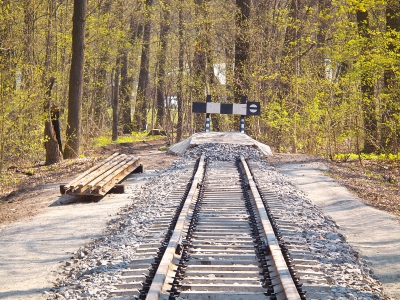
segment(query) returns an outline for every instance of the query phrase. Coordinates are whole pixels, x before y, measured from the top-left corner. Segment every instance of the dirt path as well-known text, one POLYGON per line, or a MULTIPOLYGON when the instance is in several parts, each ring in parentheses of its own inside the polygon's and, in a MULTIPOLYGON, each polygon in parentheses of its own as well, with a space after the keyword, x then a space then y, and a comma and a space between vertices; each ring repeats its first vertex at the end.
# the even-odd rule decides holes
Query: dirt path
MULTIPOLYGON (((60 267, 69 268, 65 264, 81 246, 97 238, 101 237, 107 223, 125 206, 130 204, 133 196, 141 185, 145 182, 145 178, 155 175, 154 171, 149 170, 142 174, 132 174, 125 181, 126 193, 122 195, 107 195, 98 202, 94 202, 89 199, 59 195, 59 183, 44 185, 40 191, 34 190, 30 192, 32 197, 36 197, 33 203, 28 200, 22 204, 26 207, 30 203, 39 210, 34 216, 27 216, 19 221, 0 225, 0 299, 46 299, 45 293, 51 289, 59 274, 60 267)), ((140 155, 143 163, 159 169, 163 168, 177 157, 168 156, 163 152, 154 151, 149 153, 140 155)))
POLYGON ((57 165, 47 166, 37 166, 31 169, 35 175, 29 176, 23 174, 22 170, 12 175, 21 182, 10 188, 5 188, 9 193, 3 193, 0 198, 0 225, 8 224, 25 219, 31 218, 42 212, 46 207, 52 203, 53 199, 51 198, 54 194, 58 195, 59 191, 58 185, 62 182, 68 182, 74 177, 104 158, 116 152, 135 155, 140 157, 141 161, 145 168, 153 170, 163 168, 171 163, 176 157, 169 155, 165 155, 164 151, 158 151, 158 147, 165 146, 167 142, 166 138, 162 139, 106 146, 96 149, 96 157, 92 158, 73 160, 66 160, 57 165))
POLYGON ((98 203, 88 202, 82 202, 66 205, 60 205, 59 203, 66 200, 65 196, 60 198, 54 197, 54 203, 28 222, 22 221, 10 225, 2 226, 0 230, 0 246, 1 250, 0 255, 0 299, 42 299, 44 291, 49 290, 57 278, 58 267, 71 257, 73 252, 77 250, 82 245, 93 239, 100 237, 108 221, 117 213, 119 209, 131 201, 126 197, 117 197, 108 195, 98 203))

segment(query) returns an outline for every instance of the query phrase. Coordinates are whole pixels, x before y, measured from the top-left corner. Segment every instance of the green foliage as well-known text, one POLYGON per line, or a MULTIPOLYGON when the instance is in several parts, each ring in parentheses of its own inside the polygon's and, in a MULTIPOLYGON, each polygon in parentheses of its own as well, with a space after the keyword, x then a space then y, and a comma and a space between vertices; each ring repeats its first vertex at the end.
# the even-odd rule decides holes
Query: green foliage
POLYGON ((25 176, 26 175, 31 176, 35 174, 35 170, 33 169, 28 169, 24 171, 25 176))
POLYGON ((0 183, 3 185, 11 185, 18 184, 20 181, 20 179, 17 179, 12 176, 10 176, 7 174, 2 174, 0 177, 0 183))
MULTIPOLYGON (((375 141, 382 153, 395 153, 399 151, 400 130, 400 59, 400 31, 386 29, 386 2, 373 0, 342 0, 338 1, 302 1, 294 14, 289 3, 278 2, 273 6, 267 1, 252 2, 250 18, 246 25, 249 56, 244 68, 245 90, 250 101, 261 101, 262 117, 247 119, 247 132, 272 146, 276 151, 293 151, 334 157, 338 153, 359 153, 368 134, 364 128, 365 103, 374 108, 373 115, 378 124, 378 134, 375 141), (357 11, 368 12, 368 35, 360 36, 356 16, 357 11), (363 83, 374 87, 373 97, 367 99, 360 93, 363 83), (384 75, 389 69, 392 73, 390 86, 384 87, 384 75)), ((188 135, 203 129, 204 117, 195 118, 191 113, 191 102, 204 100, 206 94, 212 94, 215 102, 233 103, 234 69, 237 7, 233 1, 181 1, 176 0, 154 1, 150 10, 144 10, 143 0, 94 2, 88 3, 82 126, 84 148, 89 149, 94 145, 103 146, 111 143, 112 97, 115 85, 115 70, 122 67, 118 62, 122 53, 127 53, 127 74, 131 109, 135 110, 136 85, 139 73, 142 34, 140 30, 148 12, 151 22, 149 86, 146 92, 148 129, 155 126, 156 103, 155 97, 160 79, 156 77, 160 54, 166 55, 163 94, 170 99, 176 95, 182 85, 182 103, 183 134, 188 135), (161 21, 170 25, 165 50, 160 47, 161 21), (225 65, 226 84, 221 84, 213 72, 214 65, 225 65), (162 20, 165 6, 169 8, 170 20, 162 20), (183 71, 178 66, 180 50, 183 55, 183 71), (179 11, 183 20, 183 28, 179 28, 179 11)), ((65 141, 70 57, 71 53, 72 1, 44 1, 36 3, 0 0, 0 128, 0 171, 15 161, 33 161, 44 160, 43 126, 47 116, 43 109, 49 77, 57 78, 52 92, 51 100, 66 112, 61 117, 62 140, 65 141), (56 4, 52 12, 50 2, 56 4)), ((177 129, 178 111, 175 104, 167 101, 161 126, 173 136, 177 129)), ((236 117, 220 116, 218 120, 220 130, 237 130, 238 124, 236 117)), ((114 143, 126 143, 156 138, 140 133, 121 137, 114 143)))
MULTIPOLYGON (((360 155, 361 159, 366 160, 380 160, 399 161, 400 159, 400 152, 396 154, 390 154, 392 153, 386 154, 382 153, 380 154, 376 154, 374 153, 370 154, 364 153, 360 153, 360 155)), ((359 159, 359 155, 354 153, 338 153, 334 155, 334 159, 347 161, 348 160, 357 160, 359 159)))
POLYGON ((159 147, 159 149, 157 150, 162 151, 167 151, 169 147, 166 145, 159 147))
POLYGON ((132 132, 132 134, 131 135, 127 135, 119 136, 117 140, 116 141, 112 141, 111 136, 111 134, 104 136, 97 137, 94 142, 94 146, 97 147, 102 147, 107 146, 112 144, 131 143, 147 141, 156 140, 162 138, 164 138, 164 136, 160 136, 154 135, 148 136, 148 132, 146 131, 142 131, 144 132, 132 132))

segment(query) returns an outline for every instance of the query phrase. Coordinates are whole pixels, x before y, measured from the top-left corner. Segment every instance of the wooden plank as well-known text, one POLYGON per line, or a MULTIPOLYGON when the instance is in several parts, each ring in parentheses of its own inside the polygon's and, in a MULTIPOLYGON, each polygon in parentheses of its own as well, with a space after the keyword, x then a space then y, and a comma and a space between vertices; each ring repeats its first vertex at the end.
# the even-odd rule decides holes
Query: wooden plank
POLYGON ((127 158, 127 155, 123 154, 121 154, 105 164, 100 168, 96 170, 84 178, 82 182, 77 185, 81 187, 89 184, 89 183, 97 178, 112 168, 116 165, 123 161, 127 158))
MULTIPOLYGON (((85 196, 83 195, 103 196, 118 183, 133 171, 143 171, 143 167, 140 163, 139 165, 140 159, 133 156, 129 156, 125 154, 114 153, 114 154, 105 160, 91 168, 66 185, 60 185, 60 191, 62 194, 77 195, 85 196)), ((119 188, 118 191, 123 192, 124 188, 119 188)))
POLYGON ((121 167, 123 168, 127 163, 130 159, 130 157, 126 157, 118 163, 113 166, 105 172, 101 174, 101 175, 97 177, 92 181, 87 184, 87 186, 91 189, 96 186, 106 178, 113 175, 114 174, 117 169, 118 171, 121 167))
POLYGON ((70 191, 74 190, 76 184, 77 184, 90 174, 101 168, 106 164, 117 156, 119 155, 118 151, 106 159, 92 167, 64 186, 63 190, 62 191, 60 186, 60 191, 62 194, 66 194, 72 192, 70 191))
POLYGON ((80 193, 84 190, 86 190, 88 184, 106 172, 111 168, 118 164, 122 161, 126 159, 128 157, 124 154, 115 157, 110 161, 105 164, 93 172, 89 174, 74 186, 70 188, 72 192, 80 193))
POLYGON ((86 194, 88 193, 90 194, 93 187, 97 182, 101 181, 101 180, 114 172, 114 170, 118 169, 119 167, 124 165, 126 159, 122 159, 115 162, 110 166, 110 168, 101 173, 93 174, 91 177, 93 180, 84 184, 83 186, 78 186, 74 192, 75 192, 80 195, 86 194), (98 176, 95 175, 100 175, 98 176))
POLYGON ((130 170, 130 171, 128 172, 130 173, 134 170, 131 168, 135 165, 135 166, 139 166, 139 158, 133 157, 123 166, 122 166, 116 170, 114 172, 97 184, 97 187, 102 187, 115 177, 115 174, 119 174, 125 170, 130 170), (130 169, 132 169, 131 171, 130 169))
POLYGON ((128 175, 132 172, 138 167, 140 167, 140 159, 138 158, 133 157, 128 163, 114 171, 114 172, 97 184, 95 188, 92 189, 92 192, 99 196, 105 195, 107 192, 128 175))
POLYGON ((137 158, 133 158, 129 163, 115 171, 112 175, 110 175, 97 185, 95 189, 93 190, 96 190, 98 194, 103 195, 107 193, 114 185, 118 183, 122 180, 139 166, 139 159, 137 158))
POLYGON ((64 185, 64 190, 68 189, 72 187, 78 182, 86 176, 92 172, 96 170, 120 154, 117 152, 111 155, 111 156, 95 165, 83 173, 73 180, 68 183, 69 184, 64 185))

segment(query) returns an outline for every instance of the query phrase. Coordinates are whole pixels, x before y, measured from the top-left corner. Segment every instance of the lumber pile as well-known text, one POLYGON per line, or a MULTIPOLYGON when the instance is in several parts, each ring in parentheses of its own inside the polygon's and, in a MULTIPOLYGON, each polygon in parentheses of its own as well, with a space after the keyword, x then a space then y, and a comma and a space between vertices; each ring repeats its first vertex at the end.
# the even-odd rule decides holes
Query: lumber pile
MULTIPOLYGON (((65 194, 77 196, 91 195, 92 196, 103 196, 112 189, 116 187, 116 185, 132 172, 143 172, 143 167, 139 164, 140 159, 130 155, 115 153, 114 154, 89 169, 67 184, 65 185, 60 185, 60 190, 61 194, 65 194)), ((119 187, 120 191, 121 187, 119 187)))

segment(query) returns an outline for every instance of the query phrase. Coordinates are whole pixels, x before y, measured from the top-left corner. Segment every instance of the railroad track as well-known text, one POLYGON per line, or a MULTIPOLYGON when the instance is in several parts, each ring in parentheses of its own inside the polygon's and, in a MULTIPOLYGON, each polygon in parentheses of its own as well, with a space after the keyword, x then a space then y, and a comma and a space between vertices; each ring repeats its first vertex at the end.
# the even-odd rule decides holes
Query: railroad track
POLYGON ((242 157, 236 161, 208 161, 202 156, 197 163, 190 180, 180 182, 169 197, 175 200, 177 205, 165 208, 165 214, 157 220, 136 253, 139 257, 120 276, 127 283, 116 285, 112 295, 116 299, 233 299, 297 299, 332 299, 329 286, 323 273, 319 270, 318 265, 293 221, 285 217, 284 201, 269 190, 263 179, 262 172, 257 163, 248 162, 242 157))
POLYGON ((359 271, 359 265, 346 270, 340 265, 344 260, 350 268, 354 258, 353 252, 345 252, 348 246, 343 238, 335 230, 335 225, 280 176, 272 166, 260 160, 257 154, 250 155, 251 150, 216 148, 212 146, 205 149, 196 149, 182 162, 153 182, 149 182, 140 197, 134 197, 131 211, 122 217, 111 235, 94 248, 88 248, 88 256, 80 261, 70 279, 56 295, 76 294, 76 298, 101 295, 101 299, 125 300, 140 299, 283 299, 332 300, 356 293, 361 298, 372 299, 372 294, 361 289, 354 292, 353 287, 359 276, 352 276, 352 270, 359 271), (349 279, 349 287, 340 285, 342 278, 349 279), (202 153, 206 153, 207 159, 202 157, 195 163, 195 159, 202 153), (246 153, 250 159, 237 158, 242 153, 246 153))
POLYGON ((299 280, 292 276, 293 268, 286 261, 268 218, 259 193, 245 160, 242 158, 236 162, 223 162, 213 161, 208 164, 203 157, 199 161, 197 170, 186 187, 185 191, 181 190, 183 196, 174 216, 167 216, 160 221, 162 225, 155 225, 155 232, 159 226, 166 226, 167 219, 171 217, 174 221, 170 224, 170 228, 161 246, 157 248, 157 239, 142 248, 145 256, 123 274, 130 283, 119 285, 113 296, 129 299, 134 296, 141 299, 232 299, 305 299, 299 280), (150 269, 145 268, 151 263, 150 269))

